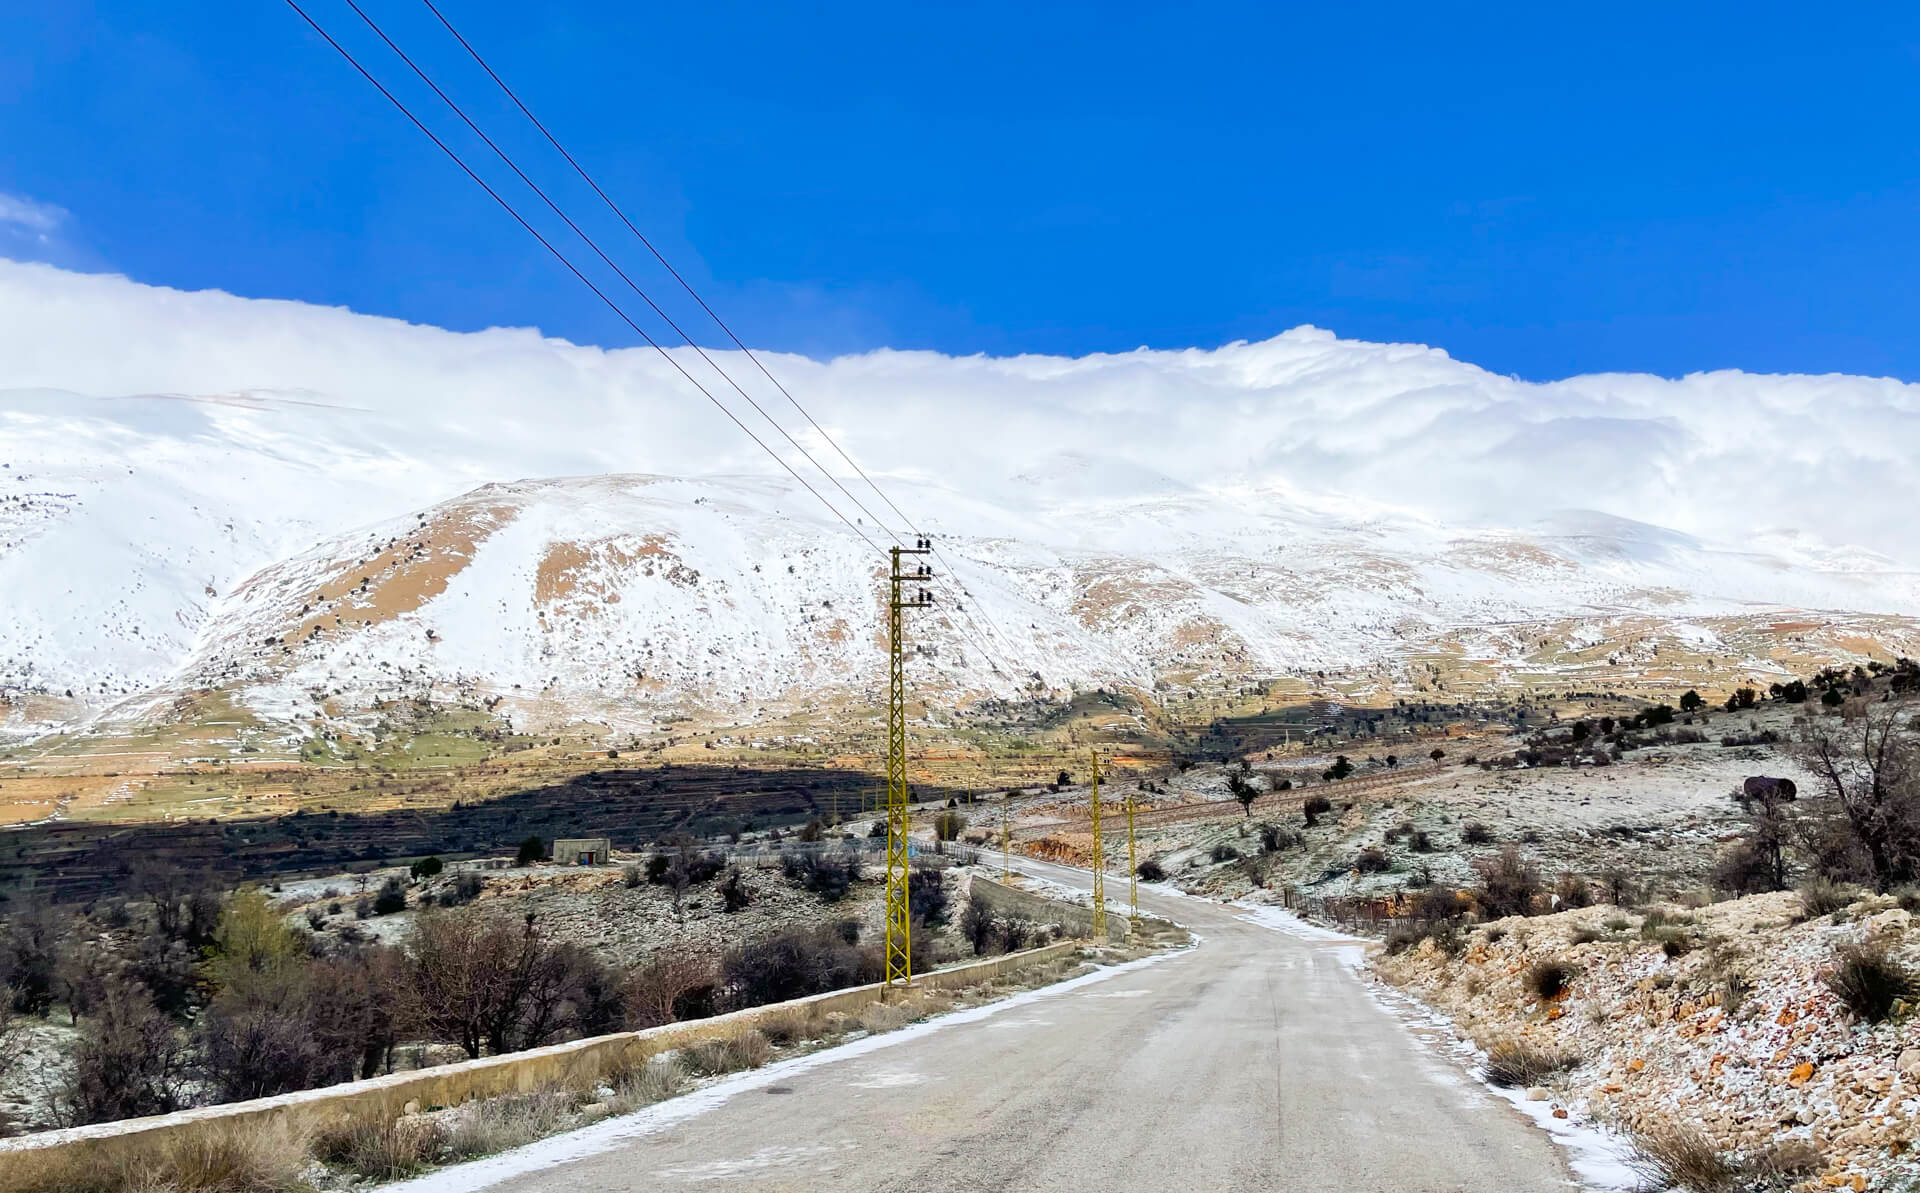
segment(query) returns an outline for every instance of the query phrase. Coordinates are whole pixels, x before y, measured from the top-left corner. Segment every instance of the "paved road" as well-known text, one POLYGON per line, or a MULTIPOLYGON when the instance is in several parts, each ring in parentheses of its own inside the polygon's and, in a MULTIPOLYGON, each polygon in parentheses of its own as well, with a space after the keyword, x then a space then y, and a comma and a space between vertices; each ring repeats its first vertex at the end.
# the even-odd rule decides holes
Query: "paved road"
MULTIPOLYGON (((1078 1193, 1526 1193, 1573 1187, 1563 1158, 1545 1134, 1416 1043, 1365 992, 1335 946, 1305 941, 1245 921, 1217 903, 1142 895, 1143 909, 1187 924, 1205 937, 1201 947, 1110 978, 795 1073, 601 1153, 565 1160, 491 1184, 464 1183, 508 1193, 637 1193, 641 1190, 1078 1193)), ((1082 886, 1079 872, 1032 865, 1051 880, 1082 886)))

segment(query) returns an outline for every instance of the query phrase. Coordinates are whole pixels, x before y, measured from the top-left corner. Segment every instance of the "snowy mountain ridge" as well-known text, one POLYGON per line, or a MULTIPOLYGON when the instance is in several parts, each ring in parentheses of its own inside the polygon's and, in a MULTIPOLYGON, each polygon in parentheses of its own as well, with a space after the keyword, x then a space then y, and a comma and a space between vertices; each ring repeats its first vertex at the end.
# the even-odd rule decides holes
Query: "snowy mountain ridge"
MULTIPOLYGON (((1075 360, 878 353, 827 362, 772 358, 828 430, 940 544, 959 574, 913 631, 921 680, 954 701, 1120 684, 1144 691, 1265 676, 1347 673, 1390 691, 1454 678, 1453 691, 1598 663, 1657 684, 1662 642, 1731 676, 1779 667, 1789 639, 1838 657, 1904 645, 1920 606, 1914 526, 1890 513, 1920 482, 1888 464, 1920 417, 1916 387, 1858 378, 1577 378, 1540 387, 1493 376, 1423 346, 1362 344, 1301 328, 1260 344, 1075 360)), ((883 641, 881 529, 829 489, 859 528, 842 523, 643 355, 578 347, 511 330, 461 335, 311 306, 177 292, 0 261, 0 682, 15 735, 111 716, 156 716, 179 692, 224 690, 272 721, 335 717, 400 694, 482 701, 522 720, 647 724, 697 711, 753 718, 820 698, 872 699, 883 641)), ((842 480, 873 511, 887 508, 853 477, 842 480)))

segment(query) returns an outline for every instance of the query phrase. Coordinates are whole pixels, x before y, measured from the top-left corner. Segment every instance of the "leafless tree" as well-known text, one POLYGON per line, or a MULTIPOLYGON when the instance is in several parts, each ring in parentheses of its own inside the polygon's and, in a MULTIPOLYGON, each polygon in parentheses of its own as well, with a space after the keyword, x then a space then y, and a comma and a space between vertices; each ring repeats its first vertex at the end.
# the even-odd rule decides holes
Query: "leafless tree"
POLYGON ((1811 804, 1837 832, 1840 845, 1860 856, 1875 888, 1883 892, 1920 874, 1920 744, 1912 725, 1912 704, 1904 702, 1876 704, 1853 720, 1812 719, 1805 728, 1795 753, 1816 778, 1811 804))

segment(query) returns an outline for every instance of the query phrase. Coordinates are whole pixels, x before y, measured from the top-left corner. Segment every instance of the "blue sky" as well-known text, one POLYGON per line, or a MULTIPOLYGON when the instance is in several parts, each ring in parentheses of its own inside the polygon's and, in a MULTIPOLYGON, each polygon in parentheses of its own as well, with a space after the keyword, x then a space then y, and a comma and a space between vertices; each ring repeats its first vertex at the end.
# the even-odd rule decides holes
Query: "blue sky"
MULTIPOLYGON (((653 5, 446 0, 446 11, 753 344, 827 354, 884 346, 998 354, 1216 345, 1311 322, 1350 337, 1428 341, 1496 371, 1540 379, 1601 370, 1838 371, 1920 377, 1920 11, 1909 5, 1436 6, 1432 5, 653 5)), ((606 345, 634 339, 279 3, 69 1, 0 11, 0 254, 125 273, 141 281, 333 304, 460 329, 512 323, 606 345)), ((639 260, 415 0, 364 0, 367 7, 628 259, 639 260)), ((340 0, 311 0, 310 9, 386 79, 408 81, 340 0)), ((440 128, 452 119, 423 98, 419 110, 440 128)))

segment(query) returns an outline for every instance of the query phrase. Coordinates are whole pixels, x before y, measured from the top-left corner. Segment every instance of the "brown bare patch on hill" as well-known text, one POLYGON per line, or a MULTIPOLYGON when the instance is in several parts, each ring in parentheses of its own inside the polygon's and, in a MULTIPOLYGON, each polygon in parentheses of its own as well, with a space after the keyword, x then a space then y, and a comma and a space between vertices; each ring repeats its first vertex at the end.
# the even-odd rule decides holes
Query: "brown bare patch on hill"
POLYGON ((465 506, 439 516, 382 547, 372 557, 341 566, 306 599, 307 610, 289 642, 305 642, 318 629, 320 634, 353 622, 380 624, 416 611, 445 592, 451 580, 471 562, 479 544, 513 520, 519 511, 511 504, 465 506))

